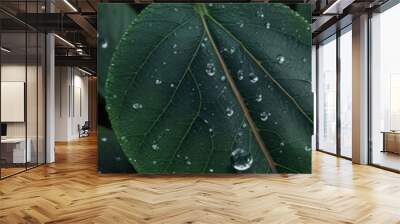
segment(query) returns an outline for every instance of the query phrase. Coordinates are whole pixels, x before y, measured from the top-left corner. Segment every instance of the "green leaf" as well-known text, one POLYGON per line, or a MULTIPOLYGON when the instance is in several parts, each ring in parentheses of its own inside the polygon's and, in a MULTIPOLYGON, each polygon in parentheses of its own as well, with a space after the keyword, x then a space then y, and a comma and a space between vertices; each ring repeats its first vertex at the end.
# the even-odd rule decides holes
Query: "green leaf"
POLYGON ((309 173, 311 169, 311 157, 310 148, 313 126, 312 122, 313 100, 311 90, 311 37, 309 25, 304 18, 286 6, 279 4, 152 4, 144 10, 123 37, 117 50, 114 54, 109 72, 106 93, 107 106, 113 128, 126 155, 139 173, 223 173, 242 172, 265 173, 271 172, 300 173, 309 173))
POLYGON ((128 4, 124 3, 102 3, 98 5, 98 21, 97 21, 99 36, 97 40, 98 52, 98 88, 99 93, 104 94, 105 80, 106 82, 108 68, 111 60, 112 55, 119 42, 122 35, 126 30, 128 26, 132 23, 133 19, 137 16, 137 12, 128 4))
POLYGON ((98 170, 103 173, 112 172, 130 172, 134 171, 119 145, 114 133, 109 124, 108 116, 105 110, 104 97, 104 92, 108 69, 114 51, 119 42, 121 37, 138 13, 128 4, 117 3, 102 3, 98 5, 98 22, 97 20, 98 36, 97 42, 98 64, 97 68, 98 76, 98 83, 97 87, 98 91, 98 115, 99 119, 98 126, 98 135, 99 139, 98 144, 98 170))

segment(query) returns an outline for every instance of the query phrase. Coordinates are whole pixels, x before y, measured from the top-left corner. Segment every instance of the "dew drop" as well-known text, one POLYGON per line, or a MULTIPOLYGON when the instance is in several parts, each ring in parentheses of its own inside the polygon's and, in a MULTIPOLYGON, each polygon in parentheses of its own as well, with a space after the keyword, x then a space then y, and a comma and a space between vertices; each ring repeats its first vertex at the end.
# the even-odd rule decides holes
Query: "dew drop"
POLYGON ((239 69, 237 72, 238 78, 238 80, 243 80, 244 76, 242 75, 244 74, 243 70, 239 69))
POLYGON ((158 85, 162 84, 162 81, 157 79, 155 82, 156 85, 158 85))
POLYGON ((262 94, 258 94, 256 97, 256 101, 259 102, 263 101, 262 100, 262 94))
POLYGON ((280 145, 283 146, 286 144, 283 142, 281 142, 280 145))
POLYGON ((242 128, 246 128, 247 126, 247 124, 245 122, 242 124, 242 128))
POLYGON ((226 77, 225 76, 221 76, 220 80, 223 81, 227 80, 226 79, 226 77))
POLYGON ((243 29, 244 25, 243 21, 240 21, 236 23, 238 24, 241 29, 242 27, 243 29))
POLYGON ((260 19, 264 18, 264 14, 262 10, 257 10, 257 17, 262 18, 260 19))
POLYGON ((228 117, 231 117, 234 113, 233 109, 229 108, 226 108, 226 113, 228 117))
POLYGON ((172 82, 170 85, 171 89, 172 88, 175 86, 172 82))
POLYGON ((250 82, 252 83, 256 83, 259 79, 258 80, 258 76, 257 76, 253 73, 249 73, 250 82))
POLYGON ((201 43, 201 47, 204 48, 205 47, 205 43, 201 43))
POLYGON ((157 144, 153 144, 152 147, 153 150, 159 150, 160 149, 158 145, 157 144))
POLYGON ((108 42, 105 40, 103 40, 101 44, 101 47, 104 49, 108 47, 108 42))
POLYGON ((101 139, 102 142, 107 142, 108 139, 104 137, 102 138, 101 139))
POLYGON ((179 52, 175 50, 174 52, 173 50, 173 54, 177 54, 179 52))
POLYGON ((252 156, 249 151, 247 151, 241 148, 236 148, 231 154, 231 162, 234 169, 238 171, 244 171, 248 169, 252 166, 253 160, 252 156))
POLYGON ((308 146, 306 146, 305 145, 304 150, 308 152, 312 150, 312 148, 308 146))
POLYGON ((265 122, 266 121, 267 121, 269 117, 267 113, 266 112, 262 112, 261 111, 260 116, 261 121, 265 122))
POLYGON ((187 160, 188 158, 188 156, 183 157, 187 160))
POLYGON ((116 162, 117 161, 121 161, 121 157, 115 157, 116 162))
POLYGON ((157 161, 154 160, 154 161, 151 162, 155 165, 156 163, 157 165, 157 161))
POLYGON ((215 67, 213 63, 207 63, 207 67, 205 71, 206 71, 206 72, 209 76, 213 76, 215 75, 215 71, 216 71, 215 67))
POLYGON ((279 64, 283 64, 285 61, 285 57, 280 55, 279 54, 276 58, 276 59, 279 64))
POLYGON ((211 128, 209 128, 209 132, 213 132, 213 129, 211 128))
POLYGON ((177 48, 177 44, 173 44, 172 48, 175 49, 177 48))
POLYGON ((209 172, 213 173, 214 171, 214 169, 209 169, 209 172))
POLYGON ((181 157, 180 154, 177 154, 176 157, 179 158, 181 157))
POLYGON ((235 47, 231 47, 229 51, 231 55, 232 54, 235 52, 235 49, 236 51, 235 47))
POLYGON ((186 161, 187 166, 188 165, 191 165, 191 161, 186 161))
POLYGON ((174 8, 174 11, 177 12, 179 11, 178 8, 174 8))
POLYGON ((143 105, 138 103, 134 103, 132 106, 133 109, 137 110, 143 108, 143 105))
POLYGON ((168 63, 164 61, 164 62, 161 63, 164 65, 166 65, 168 63))
POLYGON ((265 26, 266 26, 266 29, 270 29, 271 24, 268 22, 267 22, 265 26))
POLYGON ((308 59, 304 58, 301 60, 305 63, 308 61, 306 60, 308 59))

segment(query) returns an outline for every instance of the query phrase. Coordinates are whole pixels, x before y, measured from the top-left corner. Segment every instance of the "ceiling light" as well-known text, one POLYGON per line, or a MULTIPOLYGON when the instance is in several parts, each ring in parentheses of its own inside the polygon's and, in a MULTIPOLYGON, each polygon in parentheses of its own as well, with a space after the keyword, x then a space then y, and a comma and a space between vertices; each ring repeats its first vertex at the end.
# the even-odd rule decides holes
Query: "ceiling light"
POLYGON ((78 67, 78 71, 79 70, 84 73, 90 76, 91 76, 93 75, 89 72, 85 70, 78 67))
POLYGON ((63 0, 65 4, 69 6, 74 12, 78 12, 78 10, 67 0, 63 0))
POLYGON ((69 46, 73 48, 75 48, 75 44, 74 46, 73 44, 62 37, 56 34, 53 35, 63 42, 69 46))
POLYGON ((1 51, 3 51, 7 53, 10 53, 12 51, 4 47, 1 47, 1 49, 0 47, 1 51))

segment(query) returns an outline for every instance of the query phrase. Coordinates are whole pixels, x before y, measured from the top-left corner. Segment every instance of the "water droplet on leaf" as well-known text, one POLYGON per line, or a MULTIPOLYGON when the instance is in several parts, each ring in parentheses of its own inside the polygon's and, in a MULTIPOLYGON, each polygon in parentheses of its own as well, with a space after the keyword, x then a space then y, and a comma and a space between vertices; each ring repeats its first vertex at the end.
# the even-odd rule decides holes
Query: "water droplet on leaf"
POLYGON ((236 148, 231 154, 231 160, 233 168, 238 171, 244 171, 248 169, 252 166, 253 160, 252 156, 249 151, 247 151, 241 148, 236 148))
POLYGON ((280 55, 278 55, 276 59, 279 64, 283 64, 285 61, 285 57, 280 55))
POLYGON ((262 112, 261 114, 260 112, 260 117, 261 121, 265 121, 264 122, 268 120, 269 117, 267 113, 266 112, 262 112))
POLYGON ((257 103, 258 102, 261 102, 262 100, 262 94, 258 94, 256 98, 257 103))
POLYGON ((215 75, 215 71, 216 71, 215 67, 213 63, 207 63, 207 67, 205 71, 206 71, 206 72, 209 76, 213 76, 215 75))
POLYGON ((143 108, 143 105, 138 103, 134 103, 132 106, 134 110, 135 108, 135 110, 143 108))
POLYGON ((230 108, 226 108, 226 112, 228 113, 226 113, 228 117, 231 117, 234 113, 233 109, 230 108))
POLYGON ((254 73, 250 73, 249 76, 251 84, 252 83, 256 83, 258 80, 258 75, 257 77, 254 73))

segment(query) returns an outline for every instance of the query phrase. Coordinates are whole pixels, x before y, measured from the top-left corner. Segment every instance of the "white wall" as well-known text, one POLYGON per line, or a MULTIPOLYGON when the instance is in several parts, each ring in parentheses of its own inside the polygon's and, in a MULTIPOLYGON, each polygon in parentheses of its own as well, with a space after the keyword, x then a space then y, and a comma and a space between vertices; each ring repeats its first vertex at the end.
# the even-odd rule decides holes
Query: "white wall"
POLYGON ((56 76, 55 107, 55 129, 56 127, 55 138, 56 141, 67 141, 79 138, 78 125, 83 125, 85 121, 88 121, 88 78, 81 72, 78 69, 70 67, 56 67, 56 76))

